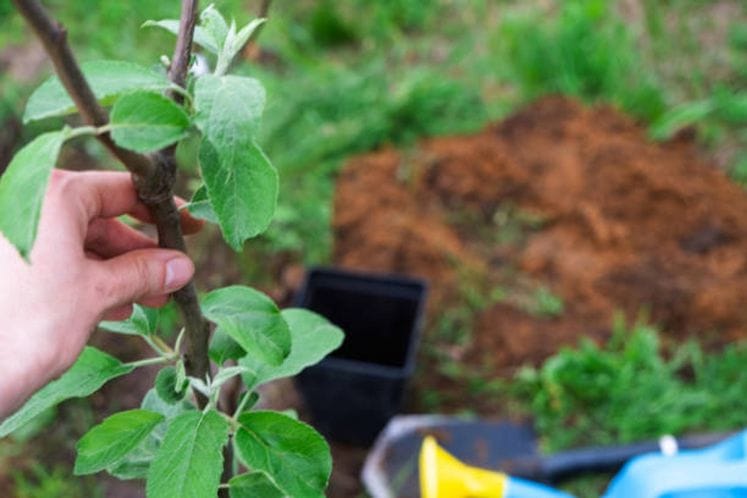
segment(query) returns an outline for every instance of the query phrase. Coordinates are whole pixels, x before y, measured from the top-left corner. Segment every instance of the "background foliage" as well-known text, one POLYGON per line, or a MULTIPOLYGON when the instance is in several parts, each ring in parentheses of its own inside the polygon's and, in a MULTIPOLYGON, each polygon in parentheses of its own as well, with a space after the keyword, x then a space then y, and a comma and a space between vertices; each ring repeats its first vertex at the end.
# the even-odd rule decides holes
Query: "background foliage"
MULTIPOLYGON (((336 173, 349 155, 389 146, 408 147, 422 137, 473 131, 539 95, 563 91, 589 101, 611 101, 637 116, 658 140, 670 137, 687 126, 694 127, 703 146, 738 182, 747 183, 747 6, 742 2, 572 0, 568 1, 398 0, 334 2, 330 0, 276 2, 262 38, 261 64, 239 64, 237 73, 259 78, 268 89, 267 116, 259 142, 279 169, 282 180, 277 214, 268 232, 247 251, 240 269, 244 275, 272 279, 258 262, 279 252, 291 261, 320 262, 329 261, 331 203, 336 173)), ((744 392, 738 373, 745 353, 740 345, 714 356, 694 344, 662 346, 655 331, 644 323, 631 326, 631 341, 616 339, 601 348, 588 343, 558 354, 539 369, 523 371, 512 387, 479 379, 479 391, 500 397, 523 413, 533 414, 549 451, 580 444, 630 440, 684 427, 715 429, 739 424, 747 410, 738 393, 744 392), (637 416, 652 400, 661 401, 661 410, 637 416)), ((171 17, 178 9, 177 0, 112 2, 51 0, 45 3, 68 25, 72 43, 83 59, 122 58, 150 65, 172 41, 169 35, 155 29, 138 29, 142 19, 171 17)), ((0 122, 19 112, 33 84, 3 70, 0 76, 0 122)), ((29 36, 7 2, 0 2, 0 53, 11 53, 26 46, 29 36)), ((32 471, 17 479, 27 496, 65 496, 57 487, 58 471, 32 471)), ((220 0, 217 7, 236 14, 239 25, 249 19, 259 2, 220 0)), ((84 145, 84 152, 110 165, 97 145, 84 145)), ((24 130, 25 142, 54 123, 24 130)), ((466 313, 456 307, 440 317, 451 320, 466 313)), ((471 380, 462 369, 455 373, 471 380)))

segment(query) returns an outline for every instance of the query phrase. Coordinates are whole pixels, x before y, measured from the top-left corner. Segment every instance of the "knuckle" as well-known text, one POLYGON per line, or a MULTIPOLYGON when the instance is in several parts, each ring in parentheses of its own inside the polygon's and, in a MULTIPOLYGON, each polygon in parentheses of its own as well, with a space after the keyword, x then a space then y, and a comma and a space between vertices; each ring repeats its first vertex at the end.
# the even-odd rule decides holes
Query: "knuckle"
POLYGON ((138 298, 147 293, 150 286, 150 282, 154 280, 153 272, 151 267, 144 258, 133 258, 132 273, 133 290, 137 295, 138 298))

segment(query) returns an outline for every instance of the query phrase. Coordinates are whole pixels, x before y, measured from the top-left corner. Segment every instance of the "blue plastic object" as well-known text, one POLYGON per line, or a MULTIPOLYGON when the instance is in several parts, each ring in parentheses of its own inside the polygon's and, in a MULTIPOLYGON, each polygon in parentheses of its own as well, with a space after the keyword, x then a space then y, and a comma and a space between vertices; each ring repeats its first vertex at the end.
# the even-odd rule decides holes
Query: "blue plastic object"
POLYGON ((615 476, 603 498, 747 498, 747 430, 704 450, 683 451, 673 456, 658 454, 643 455, 632 460, 615 476))

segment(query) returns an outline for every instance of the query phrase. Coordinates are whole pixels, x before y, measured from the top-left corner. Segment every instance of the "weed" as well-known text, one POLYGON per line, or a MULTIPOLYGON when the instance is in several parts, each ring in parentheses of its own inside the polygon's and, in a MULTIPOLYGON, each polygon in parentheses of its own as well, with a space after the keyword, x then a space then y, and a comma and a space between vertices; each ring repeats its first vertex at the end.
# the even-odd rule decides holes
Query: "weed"
POLYGON ((633 115, 651 121, 665 110, 663 93, 655 79, 639 68, 643 65, 630 34, 615 14, 609 2, 601 0, 575 0, 564 3, 559 16, 548 16, 538 10, 510 15, 502 24, 493 43, 498 59, 508 65, 509 76, 518 83, 525 98, 530 99, 549 93, 561 93, 574 95, 590 101, 604 100, 616 103, 633 115))
POLYGON ((535 316, 544 317, 556 317, 561 315, 564 313, 565 307, 562 297, 555 294, 549 289, 546 287, 542 286, 537 289, 532 297, 532 301, 526 309, 527 312, 535 316))
POLYGON ((602 496, 604 490, 607 486, 612 476, 608 475, 590 475, 576 478, 563 484, 560 488, 577 498, 597 498, 602 496))
POLYGON ((81 496, 93 498, 103 498, 103 492, 93 479, 77 480, 71 480, 69 476, 69 470, 57 467, 49 470, 37 463, 26 473, 14 472, 15 494, 16 498, 65 498, 81 496))
POLYGON ((493 214, 493 223, 497 229, 495 239, 498 244, 520 244, 525 240, 528 233, 541 229, 545 225, 546 220, 542 215, 522 209, 510 202, 505 202, 500 205, 493 214))
POLYGON ((742 426, 747 415, 747 402, 742 394, 747 387, 747 377, 742 366, 747 359, 747 348, 742 345, 731 346, 719 354, 706 355, 696 343, 688 343, 670 351, 661 349, 658 331, 640 322, 629 330, 618 317, 611 340, 601 348, 587 339, 575 349, 566 349, 548 359, 540 369, 526 368, 517 375, 513 393, 530 406, 546 450, 553 451, 573 446, 627 442, 658 436, 665 433, 680 434, 687 431, 726 430, 742 426))

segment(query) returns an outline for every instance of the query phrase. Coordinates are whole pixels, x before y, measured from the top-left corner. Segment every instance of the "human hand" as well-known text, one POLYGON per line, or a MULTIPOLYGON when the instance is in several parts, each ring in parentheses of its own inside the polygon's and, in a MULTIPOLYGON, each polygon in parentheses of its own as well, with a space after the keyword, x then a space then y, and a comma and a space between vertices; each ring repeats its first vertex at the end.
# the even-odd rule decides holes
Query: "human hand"
MULTIPOLYGON (((17 407, 34 392, 69 368, 77 358, 98 322, 103 319, 123 319, 130 316, 133 301, 153 307, 165 304, 169 294, 184 286, 194 274, 194 266, 186 255, 177 251, 158 248, 155 241, 115 218, 125 213, 146 222, 151 221, 147 209, 138 199, 129 173, 89 172, 77 173, 54 170, 46 194, 39 223, 37 238, 28 264, 0 232, 0 419, 17 407)), ((185 234, 199 230, 202 224, 183 212, 182 225, 185 234)))

